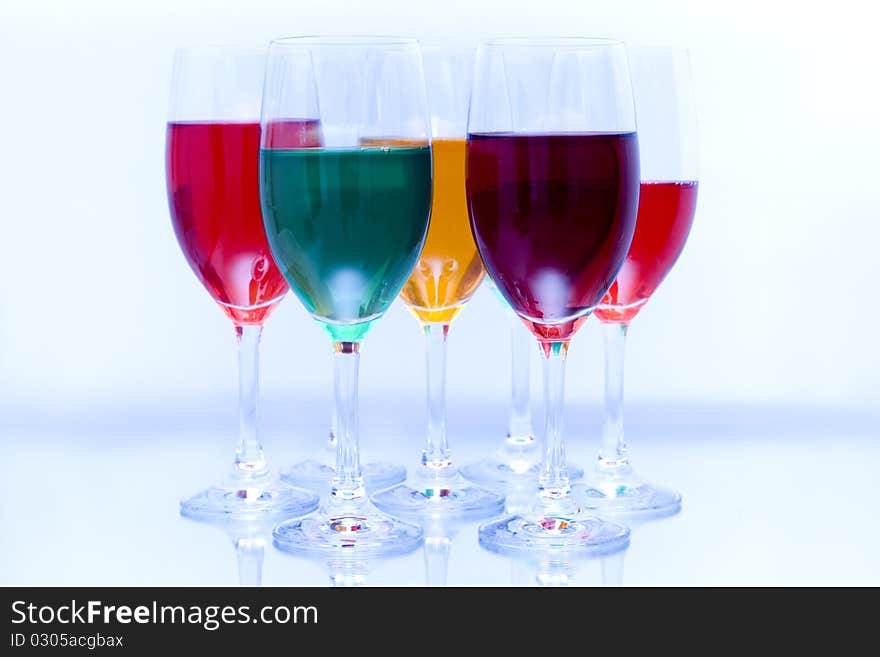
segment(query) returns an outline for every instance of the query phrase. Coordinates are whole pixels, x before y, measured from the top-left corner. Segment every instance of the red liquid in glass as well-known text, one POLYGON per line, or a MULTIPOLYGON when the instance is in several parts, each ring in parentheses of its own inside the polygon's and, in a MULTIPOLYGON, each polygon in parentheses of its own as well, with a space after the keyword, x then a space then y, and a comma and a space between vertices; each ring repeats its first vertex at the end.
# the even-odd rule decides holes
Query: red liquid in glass
POLYGON ((502 295, 543 343, 568 340, 602 298, 616 276, 628 250, 635 226, 639 188, 639 159, 636 133, 539 135, 471 134, 467 146, 467 195, 473 233, 486 268, 502 295))
MULTIPOLYGON (((168 124, 166 139, 166 166, 169 206, 177 239, 192 269, 213 298, 236 324, 262 324, 288 290, 288 285, 273 261, 265 235, 260 205, 258 169, 259 165, 260 123, 181 122, 168 124)), ((303 145, 320 146, 320 131, 317 121, 289 121, 274 129, 283 140, 303 145)))
POLYGON ((643 182, 640 187, 639 206, 635 232, 629 252, 617 277, 595 312, 596 317, 603 322, 618 323, 627 323, 637 314, 671 269, 682 251, 690 230, 695 211, 698 183, 693 181, 678 182, 643 182))

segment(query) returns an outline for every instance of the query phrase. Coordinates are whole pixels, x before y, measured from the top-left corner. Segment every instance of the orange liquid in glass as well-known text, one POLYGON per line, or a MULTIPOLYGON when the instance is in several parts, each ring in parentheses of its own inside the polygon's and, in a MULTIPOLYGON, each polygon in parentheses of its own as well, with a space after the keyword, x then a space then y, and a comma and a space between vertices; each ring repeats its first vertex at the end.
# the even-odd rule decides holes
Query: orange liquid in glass
POLYGON ((450 323, 461 311, 476 290, 485 275, 470 227, 465 189, 465 139, 441 139, 433 141, 433 196, 429 231, 422 253, 400 296, 411 312, 423 323, 450 323))

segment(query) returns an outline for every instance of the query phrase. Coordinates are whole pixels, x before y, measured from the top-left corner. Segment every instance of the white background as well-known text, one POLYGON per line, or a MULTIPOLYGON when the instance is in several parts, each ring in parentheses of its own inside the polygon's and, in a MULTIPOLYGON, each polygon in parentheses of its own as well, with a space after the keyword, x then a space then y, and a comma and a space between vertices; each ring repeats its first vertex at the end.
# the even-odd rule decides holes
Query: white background
MULTIPOLYGON (((274 36, 308 33, 399 33, 433 41, 471 42, 481 37, 510 34, 615 35, 631 41, 684 43, 691 49, 701 124, 701 187, 694 229, 679 264, 631 328, 627 390, 632 407, 764 407, 873 410, 878 367, 876 291, 878 223, 878 105, 876 24, 856 2, 839 1, 820 14, 811 4, 744 0, 736 3, 554 0, 530 3, 483 0, 448 0, 432 4, 401 0, 310 2, 291 0, 208 1, 154 0, 150 2, 3 0, 0 4, 0 282, 0 405, 4 426, 80 421, 88 425, 140 421, 145 417, 219 413, 233 423, 235 384, 232 329, 189 270, 173 236, 164 193, 164 127, 173 48, 180 44, 261 43, 274 36)), ((299 408, 329 407, 330 348, 325 335, 291 296, 268 322, 264 337, 262 388, 267 408, 278 408, 278 420, 294 425, 299 408)), ((450 342, 449 405, 506 399, 508 321, 493 296, 483 289, 453 328, 450 342)), ((362 403, 386 402, 390 411, 423 403, 423 353, 417 323, 396 303, 365 344, 362 371, 362 403)), ((568 376, 570 405, 590 409, 601 397, 601 347, 597 325, 590 320, 573 345, 568 376)))

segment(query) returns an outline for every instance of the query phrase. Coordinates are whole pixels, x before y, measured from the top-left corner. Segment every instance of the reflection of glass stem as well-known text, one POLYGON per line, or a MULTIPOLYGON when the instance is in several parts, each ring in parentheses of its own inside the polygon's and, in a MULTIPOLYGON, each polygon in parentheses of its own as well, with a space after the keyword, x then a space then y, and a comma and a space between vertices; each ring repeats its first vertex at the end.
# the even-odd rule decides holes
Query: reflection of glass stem
POLYGON ((524 514, 534 505, 535 497, 535 491, 534 482, 518 482, 514 480, 505 488, 505 508, 507 512, 513 515, 524 514))
POLYGON ((425 580, 427 586, 438 587, 443 587, 447 586, 448 564, 453 537, 446 535, 427 536, 424 540, 424 548, 425 580))
POLYGON ((601 560, 602 582, 603 586, 623 586, 624 563, 625 551, 620 553, 605 557, 601 560))
POLYGON ((329 577, 330 585, 334 587, 357 587, 366 585, 369 564, 365 561, 361 560, 353 560, 341 559, 326 562, 329 577))
POLYGON ((547 587, 559 587, 568 586, 572 583, 574 572, 574 567, 568 561, 548 560, 540 563, 536 569, 534 579, 538 586, 547 587))
POLYGON ((249 536, 235 537, 233 540, 237 556, 240 586, 261 586, 262 570, 265 548, 265 539, 261 537, 249 536))
MULTIPOLYGON (((550 587, 569 586, 575 584, 575 575, 585 562, 581 560, 570 560, 560 556, 552 556, 548 555, 538 561, 531 561, 523 559, 513 559, 511 565, 511 583, 516 586, 535 586, 550 587)), ((625 551, 620 553, 600 558, 601 578, 601 586, 621 586, 623 582, 624 561, 625 551)))

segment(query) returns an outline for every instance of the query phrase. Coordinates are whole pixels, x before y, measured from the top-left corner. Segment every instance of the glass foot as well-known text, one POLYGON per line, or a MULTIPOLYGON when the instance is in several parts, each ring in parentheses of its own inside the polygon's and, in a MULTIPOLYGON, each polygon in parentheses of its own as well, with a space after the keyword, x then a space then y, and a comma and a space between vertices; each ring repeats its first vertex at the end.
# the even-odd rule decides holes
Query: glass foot
POLYGON ((646 483, 631 475, 624 477, 612 476, 599 474, 574 489, 579 502, 584 508, 605 514, 629 514, 648 515, 657 518, 678 513, 681 507, 681 496, 677 492, 646 483))
POLYGON ((452 520, 477 520, 500 515, 504 510, 504 496, 468 483, 458 474, 441 479, 419 477, 412 481, 374 494, 371 499, 377 507, 392 515, 408 518, 442 518, 452 520))
POLYGON ((181 515, 191 519, 209 522, 240 521, 254 520, 275 515, 289 517, 306 515, 316 509, 319 501, 317 495, 308 490, 293 487, 279 481, 269 475, 258 477, 234 477, 220 485, 209 488, 188 499, 181 501, 180 508, 181 515))
MULTIPOLYGON (((281 472, 281 479, 291 485, 313 490, 324 491, 335 473, 335 467, 315 459, 309 459, 289 467, 281 472)), ((388 462, 379 461, 366 463, 362 468, 365 486, 368 492, 381 490, 402 482, 406 480, 406 469, 402 466, 388 462)))
POLYGON ((328 502, 317 511, 303 518, 284 521, 276 526, 273 532, 274 545, 282 551, 314 557, 342 557, 346 558, 377 557, 388 557, 406 554, 419 547, 423 539, 423 533, 420 527, 394 519, 380 511, 367 501, 363 501, 358 504, 328 502))
MULTIPOLYGON (((459 470, 465 478, 480 485, 498 488, 531 480, 537 480, 540 464, 529 461, 531 460, 492 456, 463 467, 459 470)), ((583 478, 583 469, 574 465, 568 465, 569 479, 575 481, 583 478)))
POLYGON ((624 525, 606 520, 583 511, 575 505, 573 499, 565 502, 539 500, 528 511, 485 523, 479 528, 479 541, 481 546, 490 551, 507 556, 524 557, 549 553, 570 555, 571 558, 608 555, 625 550, 629 544, 630 531, 624 525))

